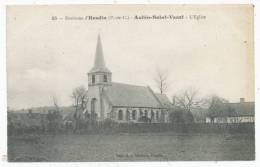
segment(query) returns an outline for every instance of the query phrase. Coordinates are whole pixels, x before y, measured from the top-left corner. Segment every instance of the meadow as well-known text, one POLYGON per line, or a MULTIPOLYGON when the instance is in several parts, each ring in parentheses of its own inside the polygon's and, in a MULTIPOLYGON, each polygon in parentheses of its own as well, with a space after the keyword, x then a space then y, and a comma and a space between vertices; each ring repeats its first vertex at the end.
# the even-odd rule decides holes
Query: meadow
POLYGON ((56 162, 63 161, 67 162, 86 161, 192 161, 190 160, 209 161, 238 160, 254 160, 255 156, 255 142, 254 135, 250 133, 194 133, 182 133, 164 132, 162 133, 129 133, 107 134, 25 134, 9 136, 8 141, 8 160, 12 162, 27 161, 49 161, 56 162))

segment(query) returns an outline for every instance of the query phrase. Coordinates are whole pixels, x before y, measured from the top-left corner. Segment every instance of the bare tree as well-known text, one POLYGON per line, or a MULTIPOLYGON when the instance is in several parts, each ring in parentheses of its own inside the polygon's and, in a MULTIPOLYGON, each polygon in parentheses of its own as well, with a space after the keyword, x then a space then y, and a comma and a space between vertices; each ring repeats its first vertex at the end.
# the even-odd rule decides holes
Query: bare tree
POLYGON ((85 87, 83 86, 78 86, 80 87, 75 88, 72 93, 72 96, 71 96, 74 102, 75 111, 74 114, 74 118, 76 125, 75 123, 74 132, 75 132, 79 129, 80 129, 81 120, 80 113, 81 112, 85 109, 88 98, 87 97, 87 91, 85 87))
POLYGON ((157 88, 158 88, 161 94, 167 93, 166 92, 168 89, 168 74, 167 72, 163 72, 162 70, 157 69, 156 74, 155 80, 157 88))
POLYGON ((53 103, 55 108, 56 108, 57 111, 60 111, 60 109, 58 105, 58 101, 56 96, 54 95, 53 94, 52 99, 53 103))
POLYGON ((205 108, 209 108, 215 106, 219 104, 226 103, 228 103, 228 100, 219 96, 215 95, 212 95, 208 96, 202 100, 202 104, 204 107, 205 108))
POLYGON ((85 87, 84 86, 80 86, 76 88, 75 88, 72 93, 72 96, 71 96, 74 101, 74 106, 76 109, 77 112, 80 109, 84 109, 87 99, 87 91, 85 87))
MULTIPOLYGON (((224 103, 228 103, 228 100, 225 99, 216 95, 213 95, 208 97, 204 99, 203 98, 203 103, 206 109, 207 107, 209 116, 211 116, 221 114, 221 111, 222 113, 224 103)), ((232 112, 231 110, 230 112, 232 112)))
MULTIPOLYGON (((51 97, 53 104, 55 108, 53 109, 49 109, 48 112, 47 116, 48 124, 48 130, 55 133, 62 127, 63 120, 62 119, 62 113, 61 113, 62 111, 58 105, 58 101, 56 96, 54 95, 51 96, 51 97)), ((42 128, 45 130, 46 129, 44 120, 40 120, 43 122, 41 122, 42 124, 42 128)))
POLYGON ((175 105, 180 107, 184 109, 185 110, 190 112, 192 108, 197 107, 200 103, 202 101, 197 98, 198 92, 198 90, 194 89, 195 88, 190 88, 184 91, 178 96, 174 96, 174 99, 175 105))

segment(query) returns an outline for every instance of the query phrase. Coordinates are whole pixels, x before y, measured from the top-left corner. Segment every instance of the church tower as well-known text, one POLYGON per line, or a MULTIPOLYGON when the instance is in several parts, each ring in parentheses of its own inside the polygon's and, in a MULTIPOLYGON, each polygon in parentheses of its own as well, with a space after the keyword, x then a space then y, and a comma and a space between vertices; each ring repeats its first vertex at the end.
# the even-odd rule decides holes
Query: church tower
POLYGON ((89 87, 99 85, 106 85, 111 83, 111 75, 112 77, 110 70, 106 67, 104 58, 103 53, 102 45, 100 35, 98 35, 98 37, 95 56, 94 66, 90 71, 88 74, 88 85, 89 87))
POLYGON ((105 117, 104 109, 103 94, 103 88, 111 85, 112 75, 112 74, 108 68, 106 67, 104 58, 103 53, 102 45, 100 35, 98 35, 95 57, 94 65, 88 74, 88 96, 89 100, 88 101, 87 108, 92 118, 98 120, 103 120, 105 117))

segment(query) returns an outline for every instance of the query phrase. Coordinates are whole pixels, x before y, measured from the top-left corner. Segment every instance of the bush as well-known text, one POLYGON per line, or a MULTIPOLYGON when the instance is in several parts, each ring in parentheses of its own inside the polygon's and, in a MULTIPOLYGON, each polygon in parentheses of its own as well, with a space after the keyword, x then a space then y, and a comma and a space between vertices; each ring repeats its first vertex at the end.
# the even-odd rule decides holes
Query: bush
POLYGON ((55 110, 53 111, 49 110, 47 116, 48 123, 47 128, 48 126, 48 131, 52 132, 56 132, 62 129, 63 127, 63 123, 62 116, 60 112, 55 110))
POLYGON ((184 109, 179 108, 174 110, 170 113, 169 118, 171 123, 176 124, 189 124, 194 123, 194 118, 191 112, 189 111, 184 110, 184 109))
POLYGON ((103 125, 104 129, 111 129, 117 127, 117 123, 113 120, 108 118, 104 120, 103 125))

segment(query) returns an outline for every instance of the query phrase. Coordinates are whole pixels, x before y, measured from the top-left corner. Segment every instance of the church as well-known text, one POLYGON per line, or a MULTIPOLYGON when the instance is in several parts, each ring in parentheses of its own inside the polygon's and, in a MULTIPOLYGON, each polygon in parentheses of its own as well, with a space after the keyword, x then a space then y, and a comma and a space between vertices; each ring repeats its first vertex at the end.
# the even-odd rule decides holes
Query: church
POLYGON ((88 99, 86 106, 86 110, 91 117, 98 121, 102 121, 106 119, 111 119, 117 122, 131 122, 135 123, 140 122, 147 122, 156 123, 167 122, 169 121, 168 117, 171 106, 171 104, 169 100, 165 94, 156 93, 148 86, 141 86, 126 84, 122 83, 112 82, 112 73, 106 66, 104 58, 101 40, 100 35, 98 35, 95 57, 94 65, 88 73, 88 89, 87 93, 88 99))

